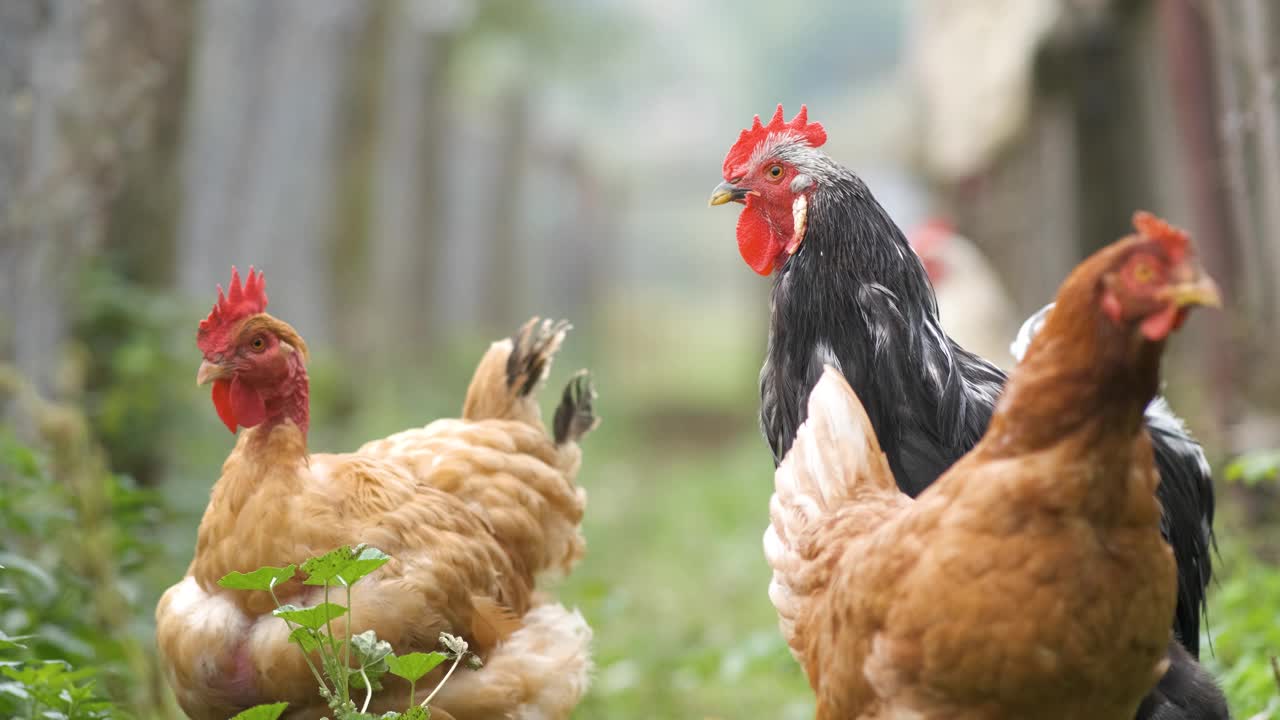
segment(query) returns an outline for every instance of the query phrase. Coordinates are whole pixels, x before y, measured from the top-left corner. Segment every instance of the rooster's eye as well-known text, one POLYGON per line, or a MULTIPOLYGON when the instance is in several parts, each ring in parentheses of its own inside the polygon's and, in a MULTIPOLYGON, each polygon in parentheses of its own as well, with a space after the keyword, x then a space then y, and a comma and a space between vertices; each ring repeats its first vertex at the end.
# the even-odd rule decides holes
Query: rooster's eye
POLYGON ((256 336, 251 342, 251 348, 256 352, 260 352, 264 350, 266 345, 265 340, 263 336, 256 336))
POLYGON ((768 173, 769 177, 775 180, 780 178, 783 174, 783 169, 781 165, 775 164, 769 168, 768 173))

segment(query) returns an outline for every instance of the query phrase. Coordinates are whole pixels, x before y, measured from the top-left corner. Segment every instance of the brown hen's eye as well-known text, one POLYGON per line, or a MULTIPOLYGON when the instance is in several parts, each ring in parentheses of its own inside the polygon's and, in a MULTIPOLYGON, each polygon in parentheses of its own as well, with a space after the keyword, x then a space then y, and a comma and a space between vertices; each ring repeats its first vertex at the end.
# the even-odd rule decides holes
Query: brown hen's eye
POLYGON ((1154 270, 1149 262, 1139 262, 1134 266, 1133 273, 1134 278, 1140 283, 1145 284, 1152 282, 1155 276, 1154 270))
POLYGON ((261 336, 256 336, 251 342, 251 347, 254 351, 259 352, 265 349, 266 344, 265 339, 261 336))
POLYGON ((781 165, 774 165, 769 168, 768 173, 769 177, 773 179, 777 179, 781 177, 783 173, 783 169, 781 165))

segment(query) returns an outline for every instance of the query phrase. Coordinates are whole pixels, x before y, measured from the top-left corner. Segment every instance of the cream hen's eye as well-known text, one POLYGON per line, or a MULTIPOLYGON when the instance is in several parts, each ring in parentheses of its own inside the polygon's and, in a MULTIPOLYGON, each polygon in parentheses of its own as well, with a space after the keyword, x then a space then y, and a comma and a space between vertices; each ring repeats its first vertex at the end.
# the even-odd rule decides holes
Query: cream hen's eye
POLYGON ((777 180, 781 178, 784 172, 783 166, 776 164, 770 167, 767 172, 769 178, 773 180, 777 180))
POLYGON ((253 338, 250 344, 251 349, 256 352, 262 352, 266 346, 266 339, 260 335, 253 338))

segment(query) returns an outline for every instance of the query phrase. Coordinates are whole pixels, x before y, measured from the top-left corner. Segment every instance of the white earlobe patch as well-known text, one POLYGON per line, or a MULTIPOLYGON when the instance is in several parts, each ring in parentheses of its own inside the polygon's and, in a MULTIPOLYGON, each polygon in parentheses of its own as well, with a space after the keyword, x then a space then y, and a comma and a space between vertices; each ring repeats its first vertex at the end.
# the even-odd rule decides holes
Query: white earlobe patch
POLYGON ((794 200, 792 209, 793 213, 793 234, 791 239, 785 249, 786 255, 792 255, 797 251, 804 237, 807 226, 807 197, 804 195, 798 195, 794 200))

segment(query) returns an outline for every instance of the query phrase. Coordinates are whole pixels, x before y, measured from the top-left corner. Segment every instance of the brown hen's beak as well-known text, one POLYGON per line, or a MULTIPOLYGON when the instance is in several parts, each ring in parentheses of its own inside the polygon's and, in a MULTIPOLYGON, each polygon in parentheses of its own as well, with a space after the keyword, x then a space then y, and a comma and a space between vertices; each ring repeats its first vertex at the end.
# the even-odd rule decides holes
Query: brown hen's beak
POLYGON ((232 373, 231 369, 226 366, 206 360, 204 360, 198 370, 196 381, 198 386, 202 386, 214 381, 230 377, 232 373))
POLYGON ((752 192, 747 189, 736 186, 726 181, 718 184, 711 194, 709 202, 709 206, 715 206, 724 204, 730 202, 745 202, 745 197, 752 192))
POLYGON ((1222 308, 1222 301, 1220 291, 1214 280, 1200 268, 1192 272, 1194 276, 1169 287, 1169 295, 1177 307, 1202 306, 1217 308, 1222 308))

